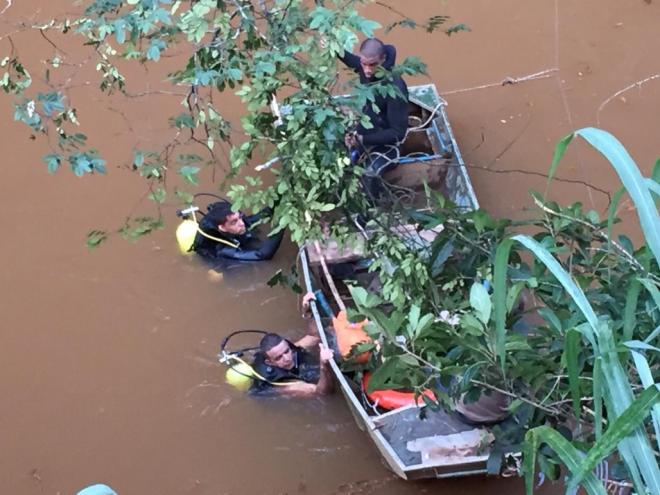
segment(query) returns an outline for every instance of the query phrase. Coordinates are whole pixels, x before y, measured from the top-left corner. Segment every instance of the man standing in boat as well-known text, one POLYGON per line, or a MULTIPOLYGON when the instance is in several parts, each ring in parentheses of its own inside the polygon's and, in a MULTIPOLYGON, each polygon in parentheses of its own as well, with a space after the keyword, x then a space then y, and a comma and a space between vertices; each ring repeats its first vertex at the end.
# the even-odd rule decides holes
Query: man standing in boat
POLYGON ((399 147, 406 135, 408 124, 408 88, 402 78, 383 72, 389 71, 394 67, 396 58, 396 48, 375 38, 369 38, 362 42, 358 55, 347 52, 340 58, 344 64, 358 73, 361 84, 388 84, 395 87, 396 92, 394 96, 376 94, 374 102, 368 102, 361 111, 368 116, 373 127, 368 129, 360 124, 354 132, 345 135, 345 144, 352 151, 366 154, 364 185, 371 200, 378 199, 382 191, 381 178, 382 174, 398 165, 399 147))

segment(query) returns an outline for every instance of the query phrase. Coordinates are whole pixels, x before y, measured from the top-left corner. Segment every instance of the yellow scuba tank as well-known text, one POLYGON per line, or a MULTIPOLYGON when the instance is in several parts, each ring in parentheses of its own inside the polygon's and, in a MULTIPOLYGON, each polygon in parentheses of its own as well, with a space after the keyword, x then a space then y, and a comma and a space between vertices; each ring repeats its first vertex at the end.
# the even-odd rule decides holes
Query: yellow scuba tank
POLYGON ((225 374, 225 381, 240 391, 245 392, 251 387, 253 381, 254 373, 253 368, 245 362, 239 362, 234 364, 228 368, 225 374))
POLYGON ((184 219, 176 229, 176 237, 178 246, 182 254, 186 254, 189 253, 193 245, 198 229, 197 221, 189 219, 184 219))

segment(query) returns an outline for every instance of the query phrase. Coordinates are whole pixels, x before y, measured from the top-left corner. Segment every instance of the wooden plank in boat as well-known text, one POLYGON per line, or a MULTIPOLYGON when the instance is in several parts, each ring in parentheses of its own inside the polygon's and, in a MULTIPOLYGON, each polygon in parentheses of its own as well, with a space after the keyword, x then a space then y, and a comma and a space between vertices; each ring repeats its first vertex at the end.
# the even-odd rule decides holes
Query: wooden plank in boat
POLYGON ((401 187, 409 188, 413 190, 423 190, 425 181, 432 189, 436 189, 443 184, 451 160, 440 158, 422 161, 417 161, 400 165, 393 169, 385 173, 383 177, 386 182, 401 187))
MULTIPOLYGON (((360 237, 356 237, 355 242, 350 245, 340 246, 336 240, 329 238, 325 238, 319 242, 320 254, 314 243, 307 243, 306 248, 308 256, 308 263, 312 266, 320 266, 322 256, 328 265, 357 261, 365 257, 365 247, 364 238, 360 237)), ((443 229, 442 225, 429 230, 424 229, 419 232, 416 224, 407 224, 393 227, 392 231, 396 233, 406 240, 410 240, 413 245, 410 247, 417 247, 422 248, 429 245, 443 229)))

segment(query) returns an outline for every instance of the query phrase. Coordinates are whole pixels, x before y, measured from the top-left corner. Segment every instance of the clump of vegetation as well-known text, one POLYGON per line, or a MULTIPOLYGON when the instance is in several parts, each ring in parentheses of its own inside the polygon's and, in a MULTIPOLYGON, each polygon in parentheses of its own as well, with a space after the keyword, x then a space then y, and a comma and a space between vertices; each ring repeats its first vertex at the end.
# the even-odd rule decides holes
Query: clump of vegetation
MULTIPOLYGON (((660 334, 659 218, 653 195, 659 193, 658 164, 652 178, 644 178, 622 145, 611 135, 595 128, 576 131, 607 158, 620 176, 637 209, 646 242, 637 250, 626 236, 613 237, 614 213, 621 195, 617 194, 604 220, 593 211, 585 212, 580 202, 566 207, 533 195, 542 215, 536 219, 516 223, 494 219, 482 211, 462 212, 436 194, 434 209, 416 216, 422 229, 444 225, 424 262, 432 277, 412 294, 413 305, 394 306, 358 287, 352 291, 361 318, 368 317, 373 324, 367 327, 372 337, 380 342, 378 356, 372 360, 369 388, 409 388, 419 392, 434 387, 438 404, 421 395, 428 407, 451 407, 461 397, 468 402, 495 390, 511 399, 509 410, 516 420, 497 430, 499 444, 493 454, 499 458, 503 452, 524 449, 528 491, 532 490, 535 462, 554 480, 562 464, 569 468, 568 488, 582 485, 590 493, 604 493, 603 483, 591 472, 597 464, 617 450, 621 478, 633 481, 637 493, 656 493, 660 479, 657 462, 660 421, 657 338, 660 334), (514 233, 523 225, 536 233, 530 236, 514 233), (530 251, 534 262, 525 262, 530 251)), ((551 170, 553 174, 572 135, 560 143, 551 170)), ((491 463, 497 473, 500 462, 491 463)))

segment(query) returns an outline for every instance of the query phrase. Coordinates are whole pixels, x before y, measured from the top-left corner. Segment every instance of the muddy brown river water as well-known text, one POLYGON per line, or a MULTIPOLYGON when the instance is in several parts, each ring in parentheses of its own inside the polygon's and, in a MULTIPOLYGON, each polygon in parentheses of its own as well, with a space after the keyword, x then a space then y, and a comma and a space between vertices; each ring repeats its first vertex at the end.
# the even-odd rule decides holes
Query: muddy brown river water
MULTIPOLYGON (((294 337, 303 331, 295 296, 283 290, 266 288, 263 282, 279 267, 289 267, 296 253, 290 245, 281 250, 274 261, 213 279, 199 261, 178 255, 173 238, 175 205, 166 204, 167 228, 133 245, 114 236, 99 250, 87 252, 83 235, 94 227, 116 228, 129 212, 148 211, 142 184, 121 167, 135 146, 156 146, 169 136, 165 117, 178 112, 179 97, 161 94, 129 100, 100 98, 93 88, 83 83, 71 91, 87 133, 109 162, 109 176, 77 179, 66 171, 49 176, 39 158, 47 149, 43 142, 32 143, 26 128, 11 122, 11 101, 0 99, 0 135, 4 160, 0 171, 1 267, 0 392, 0 494, 71 494, 93 482, 107 482, 123 495, 323 494, 524 493, 521 480, 470 479, 407 483, 394 478, 381 463, 376 451, 355 425, 340 396, 308 400, 253 400, 226 386, 215 355, 222 336, 237 328, 268 328, 294 337)), ((453 36, 396 30, 385 38, 398 46, 400 56, 418 55, 429 64, 429 76, 409 83, 434 81, 449 103, 448 111, 482 206, 498 215, 522 216, 530 205, 527 190, 545 188, 544 178, 533 174, 547 172, 555 142, 574 128, 597 124, 617 134, 647 175, 659 153, 660 68, 660 2, 653 0, 498 0, 444 1, 388 2, 415 18, 444 13, 473 30, 453 36), (524 79, 515 85, 499 85, 507 77, 524 79)), ((2 0, 0 10, 1 47, 9 50, 8 35, 19 21, 37 22, 73 9, 67 1, 2 0)), ((590 150, 580 144, 570 150, 558 175, 611 191, 619 187, 613 172, 590 150)), ((54 55, 55 49, 36 31, 11 35, 23 58, 31 65, 54 55)), ((590 207, 603 208, 607 197, 578 183, 554 183, 550 194, 564 201, 581 200, 590 207)), ((170 89, 142 68, 129 70, 131 90, 170 89)), ((73 38, 53 38, 67 60, 79 60, 88 54, 73 38)), ((393 13, 372 4, 366 12, 384 24, 395 18, 393 13)), ((230 98, 224 101, 225 111, 236 120, 243 110, 230 98)), ((620 213, 633 233, 634 213, 626 203, 620 213)), ((75 81, 84 82, 94 78, 94 67, 81 69, 75 81)), ((163 66, 174 66, 176 59, 164 59, 163 66)))

